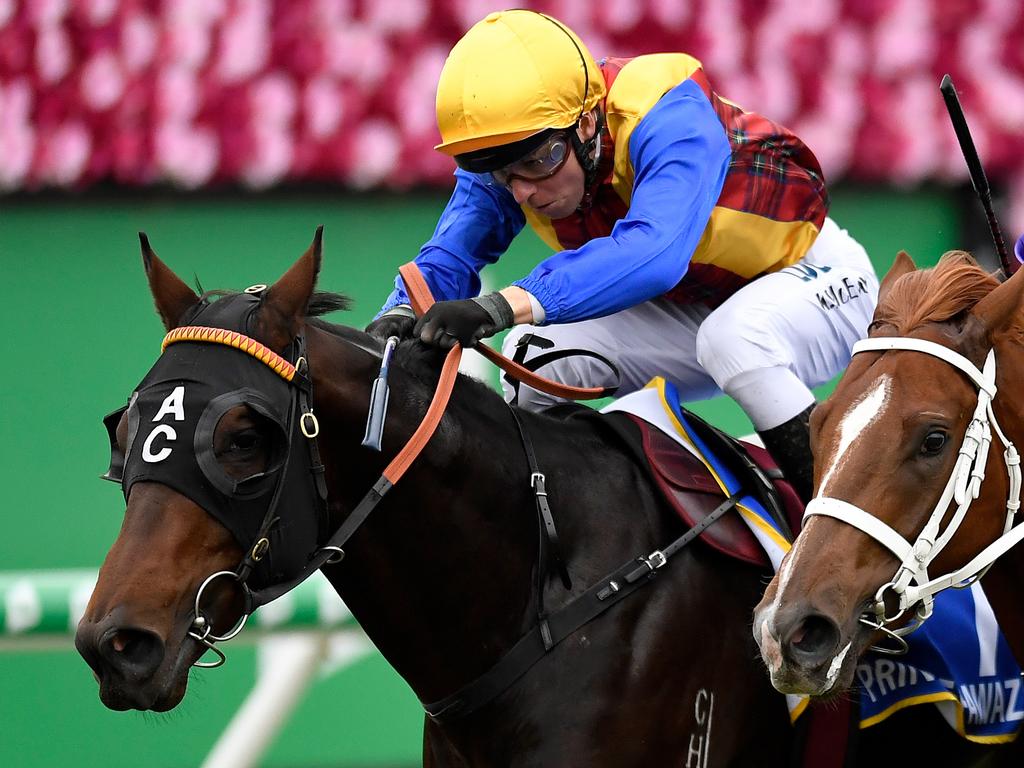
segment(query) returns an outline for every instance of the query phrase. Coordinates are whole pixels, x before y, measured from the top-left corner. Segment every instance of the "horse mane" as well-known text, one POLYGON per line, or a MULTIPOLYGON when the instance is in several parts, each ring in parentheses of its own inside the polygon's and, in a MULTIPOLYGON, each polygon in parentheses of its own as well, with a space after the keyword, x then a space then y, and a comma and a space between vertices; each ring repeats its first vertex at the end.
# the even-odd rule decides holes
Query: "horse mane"
MULTIPOLYGON (((383 351, 383 343, 350 326, 330 322, 322 319, 321 315, 350 308, 351 302, 346 295, 327 292, 315 292, 311 298, 307 313, 309 324, 343 340, 362 346, 371 346, 383 351)), ((429 393, 436 386, 447 351, 421 344, 417 339, 405 339, 395 349, 395 359, 408 374, 425 385, 429 393)), ((499 394, 490 386, 472 377, 460 374, 458 378, 463 388, 468 388, 476 393, 474 400, 481 398, 495 398, 497 402, 502 402, 499 394)))
POLYGON ((958 320, 999 284, 998 280, 981 268, 970 254, 961 250, 950 250, 943 255, 935 267, 910 272, 902 276, 895 282, 877 307, 875 322, 895 326, 898 334, 903 335, 927 323, 939 323, 958 320))
MULTIPOLYGON (((333 292, 315 291, 311 296, 307 309, 307 317, 316 318, 335 311, 348 311, 352 305, 352 300, 346 295, 333 292)), ((200 294, 200 305, 204 306, 215 300, 238 294, 240 292, 220 289, 212 290, 203 290, 197 279, 196 284, 200 294)))
MULTIPOLYGON (((424 385, 427 401, 436 384, 447 352, 425 345, 414 339, 406 339, 399 344, 395 353, 395 359, 409 375, 424 385)), ((311 296, 307 309, 309 324, 343 340, 365 347, 369 337, 361 331, 352 327, 327 321, 321 316, 337 311, 348 311, 352 305, 351 299, 344 294, 316 290, 311 296)), ((453 400, 449 407, 461 408, 464 403, 472 402, 477 409, 483 402, 504 407, 504 401, 499 392, 485 383, 470 376, 459 374, 458 379, 461 390, 466 393, 466 397, 453 400)), ((196 286, 200 294, 200 307, 222 298, 236 295, 238 291, 222 290, 203 290, 197 281, 196 286)), ((370 345, 383 350, 383 344, 377 340, 373 340, 370 345)))

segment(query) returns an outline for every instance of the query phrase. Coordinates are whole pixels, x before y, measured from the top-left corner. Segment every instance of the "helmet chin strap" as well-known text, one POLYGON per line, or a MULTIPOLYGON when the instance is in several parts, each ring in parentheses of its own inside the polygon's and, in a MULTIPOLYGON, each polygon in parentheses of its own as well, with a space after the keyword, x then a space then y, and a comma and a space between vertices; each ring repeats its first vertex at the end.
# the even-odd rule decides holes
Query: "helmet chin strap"
POLYGON ((596 112, 594 134, 585 141, 581 140, 576 130, 569 131, 571 144, 575 155, 584 172, 584 194, 578 209, 585 210, 590 206, 592 199, 592 189, 596 181, 600 157, 599 147, 604 125, 604 117, 602 112, 599 108, 596 112))

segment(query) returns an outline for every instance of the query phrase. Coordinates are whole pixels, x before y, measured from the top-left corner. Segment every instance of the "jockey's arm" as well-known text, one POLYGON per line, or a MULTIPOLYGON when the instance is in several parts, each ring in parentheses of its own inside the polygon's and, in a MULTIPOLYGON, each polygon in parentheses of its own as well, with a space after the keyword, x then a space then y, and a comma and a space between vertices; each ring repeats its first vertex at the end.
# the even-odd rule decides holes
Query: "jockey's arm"
POLYGON ((577 249, 560 251, 539 264, 527 277, 513 283, 536 297, 545 310, 547 323, 572 322, 611 314, 663 294, 675 286, 684 275, 724 184, 731 153, 725 131, 709 101, 696 83, 687 80, 664 95, 637 126, 630 137, 629 152, 635 179, 629 211, 614 227, 609 236, 592 239, 577 249))
POLYGON ((541 324, 545 318, 545 311, 535 297, 519 286, 508 286, 499 292, 509 304, 512 310, 514 324, 541 324))
MULTIPOLYGON (((570 322, 609 314, 656 297, 676 285, 685 273, 723 186, 731 152, 726 134, 711 105, 697 84, 688 80, 667 93, 640 122, 630 138, 630 157, 634 172, 634 187, 629 211, 608 236, 594 239, 577 249, 561 251, 542 262, 524 278, 499 291, 511 308, 515 322, 570 322)), ((479 177, 457 170, 457 187, 430 241, 424 246, 416 260, 437 301, 476 296, 480 291, 479 269, 497 260, 525 224, 525 218, 508 191, 479 177)), ((400 279, 381 312, 408 301, 400 279)))
MULTIPOLYGON (((468 298, 478 295, 480 290, 480 270, 486 265, 496 262, 525 224, 525 217, 509 192, 477 175, 459 169, 455 172, 456 186, 431 238, 421 249, 415 260, 436 301, 468 298)), ((381 309, 381 314, 401 304, 408 304, 409 300, 400 277, 395 280, 395 288, 381 309)))

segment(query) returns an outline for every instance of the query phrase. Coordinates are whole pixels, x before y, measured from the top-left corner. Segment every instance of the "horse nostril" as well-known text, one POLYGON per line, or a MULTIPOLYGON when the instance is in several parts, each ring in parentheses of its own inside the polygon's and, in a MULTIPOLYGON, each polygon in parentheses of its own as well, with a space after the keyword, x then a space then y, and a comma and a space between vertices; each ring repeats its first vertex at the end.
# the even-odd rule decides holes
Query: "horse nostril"
POLYGON ((127 628, 113 628, 105 632, 99 643, 99 652, 106 662, 126 677, 138 680, 145 680, 152 676, 163 660, 164 652, 164 645, 161 639, 151 631, 127 628))
POLYGON ((827 660, 837 650, 840 637, 839 627, 830 619, 820 615, 808 615, 796 626, 786 642, 786 646, 791 656, 808 666, 819 664, 827 660))

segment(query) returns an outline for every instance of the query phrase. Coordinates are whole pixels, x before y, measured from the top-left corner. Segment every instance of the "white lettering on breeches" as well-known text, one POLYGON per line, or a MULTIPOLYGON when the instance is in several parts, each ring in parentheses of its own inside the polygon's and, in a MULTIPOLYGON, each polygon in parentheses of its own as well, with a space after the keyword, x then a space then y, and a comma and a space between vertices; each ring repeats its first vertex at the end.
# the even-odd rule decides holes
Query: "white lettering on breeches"
POLYGON ((878 282, 866 253, 860 245, 829 219, 818 238, 802 262, 752 281, 710 314, 698 332, 696 349, 699 362, 720 387, 728 391, 729 382, 738 375, 760 369, 786 367, 809 388, 827 382, 849 364, 851 345, 865 336, 877 299, 878 282))

